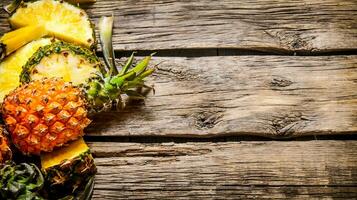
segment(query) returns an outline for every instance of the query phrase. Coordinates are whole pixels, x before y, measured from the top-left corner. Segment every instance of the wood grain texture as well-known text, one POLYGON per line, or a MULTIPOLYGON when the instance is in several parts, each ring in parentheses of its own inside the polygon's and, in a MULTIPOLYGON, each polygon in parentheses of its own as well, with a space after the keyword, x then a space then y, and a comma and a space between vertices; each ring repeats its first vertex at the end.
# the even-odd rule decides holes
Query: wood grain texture
POLYGON ((150 144, 128 143, 91 143, 90 146, 93 150, 98 168, 98 172, 94 194, 94 199, 254 199, 353 199, 357 198, 357 141, 327 141, 261 142, 192 143, 164 143, 160 144, 154 143, 150 144))
POLYGON ((264 136, 274 138, 283 138, 310 135, 348 134, 357 133, 357 56, 303 57, 269 56, 226 56, 224 57, 174 58, 155 58, 152 65, 159 63, 156 74, 149 80, 147 84, 155 83, 156 95, 149 94, 145 102, 129 102, 125 108, 119 112, 113 111, 100 114, 94 117, 93 124, 86 132, 92 136, 157 136, 180 137, 209 137, 233 135, 249 135, 264 136))
MULTIPOLYGON (((149 50, 172 49, 203 48, 236 48, 246 50, 254 50, 283 53, 300 52, 325 52, 357 49, 357 3, 353 0, 314 0, 310 1, 286 0, 253 1, 249 0, 239 1, 226 0, 214 1, 209 0, 181 1, 164 0, 160 1, 152 0, 139 1, 125 0, 101 0, 89 6, 83 6, 96 24, 100 16, 114 14, 116 18, 114 40, 116 50, 149 50)), ((0 33, 8 29, 6 15, 3 11, 0 18, 0 33)), ((11 0, 5 0, 4 5, 11 0)))

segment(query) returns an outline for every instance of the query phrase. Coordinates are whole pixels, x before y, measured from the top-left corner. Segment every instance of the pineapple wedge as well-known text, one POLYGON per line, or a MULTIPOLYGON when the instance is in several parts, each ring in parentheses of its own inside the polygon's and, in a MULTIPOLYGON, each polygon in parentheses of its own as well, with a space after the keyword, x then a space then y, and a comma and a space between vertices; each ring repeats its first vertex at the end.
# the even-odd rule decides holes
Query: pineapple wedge
POLYGON ((17 87, 20 83, 19 77, 22 71, 22 67, 26 64, 28 60, 40 47, 51 44, 52 42, 50 38, 41 38, 43 39, 36 40, 29 43, 18 50, 14 53, 9 56, 4 60, 0 64, 0 104, 6 95, 11 91, 17 87))
POLYGON ((89 48, 95 48, 95 41, 94 30, 88 16, 85 11, 75 6, 63 1, 51 0, 36 0, 38 1, 23 2, 16 10, 9 19, 10 23, 13 28, 18 28, 31 25, 43 25, 48 30, 50 35, 62 40, 77 44, 89 48))
POLYGON ((18 29, 14 31, 9 32, 3 35, 0 39, 0 61, 6 56, 7 56, 26 44, 32 41, 40 38, 48 34, 46 30, 43 26, 39 25, 36 26, 29 26, 18 29))

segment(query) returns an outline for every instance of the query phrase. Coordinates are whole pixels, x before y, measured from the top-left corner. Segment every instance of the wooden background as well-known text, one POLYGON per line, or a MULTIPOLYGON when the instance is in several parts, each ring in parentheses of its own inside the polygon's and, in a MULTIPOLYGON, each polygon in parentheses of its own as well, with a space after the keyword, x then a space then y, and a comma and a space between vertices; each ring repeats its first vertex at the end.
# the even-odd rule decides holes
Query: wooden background
MULTIPOLYGON (((83 6, 95 24, 101 16, 115 14, 114 44, 117 56, 126 56, 136 50, 140 56, 157 52, 152 65, 160 64, 155 75, 147 81, 155 86, 156 94, 149 94, 145 102, 128 102, 124 110, 102 113, 94 118, 95 123, 88 128, 86 138, 93 150, 99 170, 93 199, 295 199, 357 199, 357 144, 356 140, 357 120, 357 2, 353 0, 318 0, 306 1, 290 0, 240 1, 224 0, 220 1, 200 0, 193 1, 151 0, 98 0, 95 4, 83 6)), ((0 34, 9 30, 5 12, 0 13, 0 34)))

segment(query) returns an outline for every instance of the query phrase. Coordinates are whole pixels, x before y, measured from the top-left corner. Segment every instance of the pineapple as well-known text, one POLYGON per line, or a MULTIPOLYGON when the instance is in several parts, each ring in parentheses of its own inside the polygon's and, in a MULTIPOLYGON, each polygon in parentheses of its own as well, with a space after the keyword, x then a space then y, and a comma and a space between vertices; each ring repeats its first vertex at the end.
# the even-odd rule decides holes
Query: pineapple
POLYGON ((41 154, 41 161, 42 171, 44 175, 46 182, 47 187, 46 188, 50 196, 49 200, 52 197, 57 197, 62 194, 66 195, 69 193, 74 193, 81 189, 96 173, 96 167, 92 156, 88 147, 82 138, 70 143, 68 146, 67 146, 49 153, 41 154))
POLYGON ((71 82, 75 85, 82 84, 90 78, 96 76, 97 73, 101 73, 103 67, 98 57, 89 50, 78 46, 61 41, 58 41, 51 44, 42 47, 29 58, 28 62, 23 66, 23 70, 20 76, 21 82, 28 82, 31 80, 38 80, 44 77, 50 78, 53 77, 61 77, 64 81, 71 82))
POLYGON ((24 154, 35 154, 39 155, 42 151, 51 152, 56 147, 61 146, 69 141, 78 139, 83 133, 83 129, 91 122, 87 117, 87 112, 84 98, 81 94, 81 90, 70 83, 57 79, 44 79, 31 82, 20 87, 11 92, 5 99, 3 103, 3 116, 14 145, 24 154))
MULTIPOLYGON (((63 43, 58 43, 59 46, 52 45, 41 48, 23 68, 23 72, 21 76, 22 85, 10 93, 4 100, 2 107, 2 111, 5 122, 9 130, 12 140, 16 147, 24 154, 34 154, 38 155, 44 152, 51 152, 54 148, 62 146, 70 141, 78 139, 84 134, 83 129, 89 125, 90 121, 87 116, 87 112, 96 112, 111 106, 114 101, 120 101, 121 94, 142 98, 134 89, 138 87, 146 86, 143 79, 154 72, 154 69, 147 69, 151 56, 147 57, 134 66, 133 63, 133 54, 119 72, 116 68, 115 65, 113 52, 107 49, 112 49, 112 44, 105 39, 110 37, 102 35, 105 60, 108 65, 108 69, 96 64, 97 58, 88 51, 83 51, 81 47, 69 46, 63 43), (78 65, 77 61, 82 59, 87 63, 92 63, 93 68, 96 73, 72 73, 78 65), (68 59, 70 53, 74 59, 68 59), (46 78, 50 76, 58 78, 46 78)), ((103 18, 101 21, 101 34, 111 34, 113 22, 112 18, 103 18)))
POLYGON ((0 39, 0 61, 6 56, 7 56, 21 47, 28 43, 32 41, 40 38, 46 35, 47 35, 47 33, 46 29, 42 26, 38 25, 39 26, 29 26, 21 28, 11 32, 9 32, 3 35, 0 39))
POLYGON ((5 135, 4 134, 4 130, 0 125, 0 164, 3 163, 8 160, 11 160, 12 156, 12 153, 10 148, 9 145, 8 141, 5 135))
POLYGON ((18 87, 20 83, 19 77, 22 71, 22 66, 25 65, 29 58, 41 47, 52 43, 51 38, 44 38, 37 40, 33 41, 26 45, 21 48, 3 60, 0 64, 0 103, 2 102, 5 96, 11 91, 18 87))
POLYGON ((81 45, 88 48, 94 48, 96 40, 95 41, 94 30, 88 16, 85 11, 75 6, 63 1, 53 0, 36 0, 34 1, 24 2, 20 1, 14 2, 15 5, 20 3, 19 7, 15 6, 11 9, 11 11, 15 10, 9 19, 10 24, 14 28, 18 28, 33 25, 43 25, 49 33, 51 35, 62 40, 81 45))

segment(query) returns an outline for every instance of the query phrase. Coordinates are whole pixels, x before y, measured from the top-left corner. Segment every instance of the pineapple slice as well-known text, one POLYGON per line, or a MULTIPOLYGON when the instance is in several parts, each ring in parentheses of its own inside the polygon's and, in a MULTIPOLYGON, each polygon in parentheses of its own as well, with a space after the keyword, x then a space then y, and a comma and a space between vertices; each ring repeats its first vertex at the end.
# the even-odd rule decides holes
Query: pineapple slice
POLYGON ((24 45, 32 41, 40 38, 48 34, 46 30, 43 26, 39 25, 36 26, 29 26, 18 29, 14 31, 9 32, 3 35, 0 39, 0 60, 18 49, 24 45))
POLYGON ((85 83, 89 78, 96 77, 103 67, 101 63, 94 53, 87 49, 64 42, 58 41, 43 47, 36 52, 29 60, 25 66, 23 66, 23 70, 20 76, 21 82, 27 82, 31 80, 39 80, 45 77, 49 78, 56 77, 61 77, 64 81, 68 82, 72 82, 75 86, 85 83))
POLYGON ((45 177, 46 182, 46 186, 49 193, 49 199, 51 199, 65 196, 72 193, 75 193, 83 188, 90 179, 95 175, 97 170, 91 153, 90 152, 89 148, 82 138, 69 144, 69 145, 56 150, 50 153, 41 154, 41 161, 42 171, 45 177))
POLYGON ((19 76, 22 71, 22 66, 25 65, 29 58, 41 47, 52 43, 50 38, 41 38, 43 39, 36 40, 28 44, 21 48, 1 62, 0 65, 0 103, 2 102, 5 96, 19 85, 19 76))
POLYGON ((77 7, 66 2, 53 0, 39 0, 32 2, 26 2, 20 5, 9 19, 10 23, 13 28, 17 28, 25 26, 34 25, 42 25, 46 27, 50 34, 62 40, 81 45, 88 48, 95 48, 95 43, 94 30, 87 14, 81 9, 77 7))

